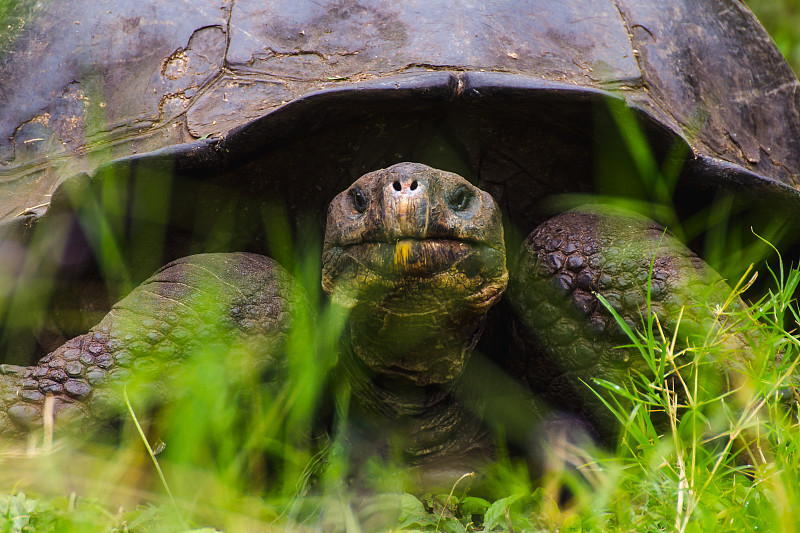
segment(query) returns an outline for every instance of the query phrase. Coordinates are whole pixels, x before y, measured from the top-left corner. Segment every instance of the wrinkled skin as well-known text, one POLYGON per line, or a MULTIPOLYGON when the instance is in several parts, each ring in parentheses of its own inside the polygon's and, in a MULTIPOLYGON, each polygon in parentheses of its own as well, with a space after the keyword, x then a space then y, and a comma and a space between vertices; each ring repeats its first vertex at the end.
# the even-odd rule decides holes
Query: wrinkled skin
POLYGON ((119 387, 98 385, 127 385, 133 372, 141 379, 154 381, 158 385, 163 372, 180 364, 186 354, 211 343, 223 343, 231 352, 232 357, 248 357, 253 372, 267 368, 274 379, 279 379, 285 362, 276 357, 296 313, 301 312, 306 304, 302 299, 294 299, 297 292, 290 276, 270 258, 254 254, 200 254, 175 261, 165 266, 113 307, 102 321, 85 334, 70 340, 43 358, 34 367, 0 366, 0 434, 18 434, 42 423, 45 398, 51 396, 56 419, 81 415, 85 425, 104 422, 117 411, 120 403, 119 387))
POLYGON ((457 175, 417 164, 404 163, 365 175, 330 203, 323 255, 323 288, 336 303, 350 309, 350 318, 343 335, 340 360, 353 389, 353 409, 360 424, 354 431, 365 443, 374 434, 394 435, 388 442, 400 443, 406 460, 412 463, 440 462, 442 457, 463 459, 461 466, 448 465, 456 476, 470 470, 467 459, 491 454, 489 436, 480 419, 461 404, 464 369, 480 333, 483 317, 505 290, 508 278, 500 212, 493 198, 457 175))
POLYGON ((630 372, 651 375, 646 361, 634 351, 618 348, 632 342, 598 299, 597 294, 602 295, 632 331, 641 330, 648 314, 655 314, 667 340, 677 329, 676 366, 692 361, 693 354, 681 352, 688 345, 702 346, 707 338, 717 346, 717 371, 714 376, 706 376, 706 386, 713 387, 712 380, 726 381, 716 384, 717 390, 730 387, 744 369, 744 363, 751 357, 753 340, 745 337, 747 325, 736 324, 726 318, 734 311, 742 311, 742 301, 731 297, 732 290, 714 270, 656 223, 642 216, 605 207, 590 206, 555 216, 534 230, 525 241, 514 267, 509 290, 510 298, 520 318, 512 327, 513 349, 508 361, 515 374, 521 376, 532 390, 539 391, 551 402, 592 421, 595 430, 608 441, 613 437, 615 425, 613 414, 595 394, 583 393, 596 377, 619 385, 627 383, 630 372))
MULTIPOLYGON (((746 361, 750 346, 741 335, 729 333, 714 308, 726 302, 731 290, 702 260, 650 220, 605 208, 568 212, 549 219, 530 234, 516 260, 509 283, 501 215, 492 197, 457 175, 414 163, 402 163, 365 175, 331 201, 324 244, 322 286, 334 303, 350 311, 341 340, 336 376, 351 388, 349 441, 359 448, 359 457, 399 448, 404 461, 421 467, 423 485, 435 479, 446 485, 493 456, 493 440, 483 413, 496 397, 513 397, 527 415, 521 419, 507 418, 507 434, 525 441, 538 432, 540 411, 530 395, 509 395, 508 378, 487 379, 485 360, 474 352, 489 310, 502 297, 507 283, 516 317, 509 325, 512 339, 509 354, 496 362, 511 376, 564 411, 583 416, 601 434, 613 434, 613 421, 585 385, 595 376, 619 383, 632 370, 642 371, 645 364, 618 347, 626 338, 596 297, 601 293, 633 329, 649 311, 659 314, 666 335, 673 334, 681 306, 689 329, 682 326, 680 338, 688 342, 708 331, 717 331, 726 350, 719 375, 724 378, 746 361), (646 306, 648 291, 652 299, 651 309, 646 306)), ((255 348, 259 365, 279 370, 284 365, 280 345, 302 303, 289 276, 270 259, 252 254, 194 255, 167 266, 119 303, 98 326, 54 351, 33 368, 9 367, 0 378, 2 405, 0 432, 19 433, 41 420, 44 399, 54 396, 57 414, 79 411, 96 417, 93 402, 103 389, 97 383, 125 382, 128 370, 147 366, 148 357, 180 363, 189 344, 203 343, 204 325, 255 348)))
POLYGON ((498 207, 491 197, 459 176, 416 164, 399 164, 388 169, 365 175, 330 203, 323 256, 323 288, 338 304, 353 309, 349 335, 358 358, 375 373, 388 377, 405 378, 420 386, 449 383, 462 373, 468 352, 474 343, 481 319, 505 290, 507 281, 502 223, 498 207))

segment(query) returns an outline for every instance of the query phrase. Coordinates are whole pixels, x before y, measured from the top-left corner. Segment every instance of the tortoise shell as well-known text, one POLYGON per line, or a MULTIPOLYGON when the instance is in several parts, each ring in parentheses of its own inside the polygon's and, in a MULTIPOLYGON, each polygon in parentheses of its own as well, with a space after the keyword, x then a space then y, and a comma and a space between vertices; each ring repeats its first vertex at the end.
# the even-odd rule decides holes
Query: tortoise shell
MULTIPOLYGON (((800 224, 800 125, 796 78, 752 13, 736 0, 572 0, 566 3, 537 0, 466 4, 449 0, 410 0, 401 4, 378 0, 286 0, 90 2, 79 0, 44 3, 22 0, 0 47, 0 270, 16 281, 0 297, 0 315, 14 311, 12 302, 42 300, 33 285, 46 278, 55 292, 33 322, 59 322, 58 332, 85 329, 86 322, 62 310, 80 308, 89 324, 115 299, 167 261, 197 251, 247 250, 269 253, 275 209, 287 213, 290 226, 323 225, 324 206, 360 174, 401 161, 415 161, 459 173, 494 195, 506 214, 511 235, 524 235, 577 194, 622 197, 649 205, 650 214, 699 249, 707 232, 691 230, 698 218, 723 225, 732 242, 750 238, 750 227, 784 247, 800 224)), ((15 346, 16 331, 7 326, 0 345, 15 346)))

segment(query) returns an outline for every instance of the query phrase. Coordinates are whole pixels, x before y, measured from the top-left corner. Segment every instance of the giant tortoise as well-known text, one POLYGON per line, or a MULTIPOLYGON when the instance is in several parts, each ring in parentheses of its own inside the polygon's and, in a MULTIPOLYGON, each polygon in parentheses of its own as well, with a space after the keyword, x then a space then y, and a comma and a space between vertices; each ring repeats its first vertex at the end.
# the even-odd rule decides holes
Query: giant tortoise
MULTIPOLYGON (((764 249, 750 230, 791 251, 800 213, 800 134, 795 77, 753 15, 737 0, 600 1, 594 0, 462 3, 449 0, 394 2, 344 0, 194 3, 65 1, 45 4, 24 1, 16 8, 21 20, 1 46, 0 270, 9 281, 1 287, 4 365, 0 431, 18 433, 40 420, 47 397, 54 397, 55 413, 82 411, 90 418, 98 384, 127 379, 147 357, 180 361, 186 346, 205 342, 210 328, 259 347, 267 367, 279 365, 280 337, 306 302, 290 296, 294 282, 269 256, 274 239, 264 222, 275 210, 287 213, 290 230, 309 224, 323 230, 321 213, 329 203, 321 281, 328 296, 351 312, 341 340, 337 377, 349 382, 365 439, 400 432, 411 464, 447 457, 491 457, 491 439, 476 404, 464 409, 464 395, 490 399, 497 390, 475 390, 473 378, 488 363, 569 411, 583 415, 601 436, 607 426, 601 403, 581 389, 595 374, 616 380, 635 362, 621 349, 620 326, 597 300, 600 293, 634 329, 651 302, 669 328, 681 307, 702 327, 720 327, 712 308, 725 302, 730 289, 698 255, 725 274, 732 258, 760 259, 764 249), (506 243, 510 251, 509 299, 496 306, 507 284, 506 243), (638 215, 596 203, 632 206, 638 215), (222 320, 203 319, 203 308, 222 320)), ((730 369, 748 359, 745 333, 727 336, 730 369)))

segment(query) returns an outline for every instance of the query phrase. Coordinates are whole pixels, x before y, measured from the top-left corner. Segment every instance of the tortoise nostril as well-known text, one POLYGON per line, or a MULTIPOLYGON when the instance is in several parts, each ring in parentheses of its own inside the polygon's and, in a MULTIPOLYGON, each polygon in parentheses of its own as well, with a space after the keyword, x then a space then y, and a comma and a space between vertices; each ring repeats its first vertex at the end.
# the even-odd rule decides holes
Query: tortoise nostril
POLYGON ((401 189, 401 185, 399 181, 394 181, 393 186, 393 187, 396 191, 400 191, 401 189))
POLYGON ((418 184, 419 183, 415 180, 411 182, 410 189, 410 190, 414 190, 417 188, 418 184))

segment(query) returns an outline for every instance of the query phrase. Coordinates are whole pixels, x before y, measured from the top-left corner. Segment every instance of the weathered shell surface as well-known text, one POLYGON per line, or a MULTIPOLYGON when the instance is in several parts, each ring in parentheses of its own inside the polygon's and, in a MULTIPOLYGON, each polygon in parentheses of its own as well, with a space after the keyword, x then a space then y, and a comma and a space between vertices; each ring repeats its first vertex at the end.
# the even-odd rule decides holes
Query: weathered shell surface
MULTIPOLYGON (((796 79, 753 15, 737 0, 576 0, 566 3, 543 0, 465 3, 452 0, 331 0, 141 1, 65 0, 50 2, 22 1, 30 11, 16 38, 0 40, 0 44, 0 128, 0 221, 28 212, 42 213, 59 182, 80 171, 92 171, 104 161, 220 134, 312 93, 416 72, 499 73, 561 84, 565 87, 608 90, 623 97, 687 140, 694 152, 738 165, 796 189, 800 184, 800 123, 796 79)), ((466 94, 462 76, 453 76, 452 99, 466 94)))

